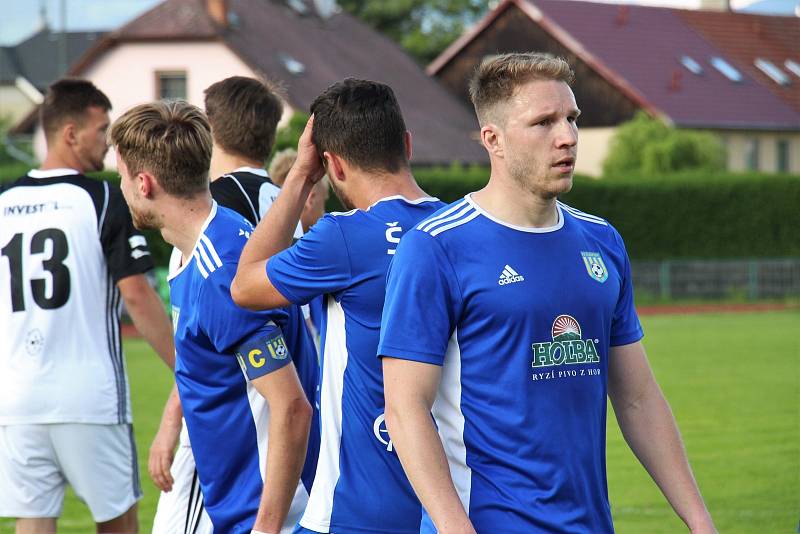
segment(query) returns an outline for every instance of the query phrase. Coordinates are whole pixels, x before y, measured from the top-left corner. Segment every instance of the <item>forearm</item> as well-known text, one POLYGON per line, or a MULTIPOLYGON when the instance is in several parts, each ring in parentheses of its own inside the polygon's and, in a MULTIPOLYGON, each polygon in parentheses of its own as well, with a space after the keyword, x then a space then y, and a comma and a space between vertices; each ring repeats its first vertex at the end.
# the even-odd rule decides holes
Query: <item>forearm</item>
POLYGON ((313 183, 290 171, 280 193, 262 220, 258 225, 245 246, 240 258, 240 265, 246 265, 265 261, 291 245, 293 241, 294 233, 303 210, 307 198, 313 187, 313 183))
POLYGON ((614 403, 614 408, 622 433, 633 452, 659 487, 675 511, 693 531, 713 532, 713 525, 688 462, 687 456, 675 421, 669 406, 657 384, 653 384, 641 397, 633 402, 618 406, 614 403))
POLYGON ((387 406, 386 415, 387 428, 405 472, 423 506, 430 516, 439 532, 443 534, 455 533, 462 534, 475 532, 454 486, 445 453, 440 439, 430 415, 430 411, 423 405, 413 406, 404 405, 400 410, 387 406))
POLYGON ((292 502, 305 460, 312 412, 310 404, 303 398, 293 402, 284 410, 270 411, 269 440, 264 478, 265 481, 254 529, 270 533, 280 532, 292 502))
POLYGON ((183 413, 177 389, 177 385, 173 383, 173 386, 165 405, 160 424, 159 430, 168 428, 175 429, 175 428, 180 429, 182 425, 182 419, 183 413))
POLYGON ((173 331, 162 302, 157 293, 149 285, 136 291, 127 291, 123 293, 127 311, 138 331, 170 369, 174 369, 175 357, 173 331))

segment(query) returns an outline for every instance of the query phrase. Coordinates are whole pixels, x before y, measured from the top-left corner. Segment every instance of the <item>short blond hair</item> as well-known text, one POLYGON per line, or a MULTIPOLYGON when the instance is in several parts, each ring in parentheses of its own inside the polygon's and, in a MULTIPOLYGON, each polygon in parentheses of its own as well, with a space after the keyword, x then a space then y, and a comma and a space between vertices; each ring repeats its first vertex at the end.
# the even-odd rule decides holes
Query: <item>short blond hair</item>
POLYGON ((198 108, 184 101, 160 101, 137 106, 124 113, 113 125, 110 133, 111 143, 125 163, 131 175, 144 171, 152 173, 166 193, 177 197, 190 198, 208 188, 208 177, 212 148, 212 140, 209 123, 204 113, 198 108))
POLYGON ((497 105, 510 99, 518 87, 533 80, 553 80, 571 84, 574 79, 574 73, 567 62, 562 58, 547 53, 533 52, 507 53, 485 58, 475 70, 469 84, 469 94, 481 125, 499 118, 494 112, 497 105))
POLYGON ((277 186, 282 187, 288 173, 297 158, 297 151, 291 148, 287 148, 275 154, 269 166, 269 175, 272 182, 277 186))

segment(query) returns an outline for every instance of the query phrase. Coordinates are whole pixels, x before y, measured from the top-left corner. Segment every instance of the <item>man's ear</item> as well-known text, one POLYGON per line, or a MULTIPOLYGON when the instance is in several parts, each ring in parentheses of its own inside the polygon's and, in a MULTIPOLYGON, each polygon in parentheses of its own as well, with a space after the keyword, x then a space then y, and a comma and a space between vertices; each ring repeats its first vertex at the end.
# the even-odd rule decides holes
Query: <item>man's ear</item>
POLYGON ((323 154, 326 164, 327 173, 331 179, 335 179, 338 181, 342 181, 346 180, 346 163, 337 155, 326 150, 323 154))
POLYGON ((159 187, 156 178, 150 173, 146 171, 142 171, 137 174, 135 178, 140 194, 145 198, 152 199, 159 187))
POLYGON ((78 141, 77 139, 78 129, 77 125, 71 121, 64 124, 60 131, 60 136, 64 143, 68 146, 74 146, 78 141))
POLYGON ((504 140, 502 131, 495 123, 488 123, 480 129, 480 139, 483 146, 489 153, 491 155, 502 158, 504 155, 504 140))

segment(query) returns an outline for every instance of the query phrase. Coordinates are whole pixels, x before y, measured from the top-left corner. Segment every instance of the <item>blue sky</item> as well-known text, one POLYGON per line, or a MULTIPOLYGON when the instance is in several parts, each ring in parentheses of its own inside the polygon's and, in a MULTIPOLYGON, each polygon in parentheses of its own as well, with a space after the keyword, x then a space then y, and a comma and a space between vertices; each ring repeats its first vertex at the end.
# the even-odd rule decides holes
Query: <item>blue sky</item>
POLYGON ((61 7, 62 1, 66 6, 66 26, 68 30, 106 30, 116 28, 160 2, 162 0, 0 0, 0 45, 14 44, 26 38, 39 28, 40 10, 44 4, 50 28, 61 29, 61 7))
MULTIPOLYGON (((109 30, 120 26, 163 0, 0 0, 0 45, 8 45, 17 43, 35 32, 39 26, 41 7, 45 6, 48 20, 51 28, 60 29, 62 25, 61 18, 61 4, 66 5, 66 26, 68 30, 76 31, 85 30, 109 30)), ((693 8, 699 7, 700 0, 625 0, 625 3, 693 8)), ((734 9, 740 9, 754 2, 754 0, 730 0, 734 9)), ((769 0, 774 3, 785 4, 800 3, 800 0, 769 0)), ((623 0, 598 0, 617 3, 623 0)))

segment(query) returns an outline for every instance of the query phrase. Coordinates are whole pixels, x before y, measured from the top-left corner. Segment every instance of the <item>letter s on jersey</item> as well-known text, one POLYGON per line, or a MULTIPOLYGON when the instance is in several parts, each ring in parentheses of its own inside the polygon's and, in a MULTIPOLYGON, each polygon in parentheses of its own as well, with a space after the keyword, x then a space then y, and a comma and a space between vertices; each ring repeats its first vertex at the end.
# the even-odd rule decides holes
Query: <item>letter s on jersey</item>
MULTIPOLYGON (((400 236, 395 234, 402 234, 402 227, 398 226, 398 222, 385 223, 389 228, 386 229, 385 235, 387 242, 394 244, 396 246, 400 241, 400 236)), ((396 250, 395 248, 390 248, 386 250, 388 255, 394 255, 396 250)))

